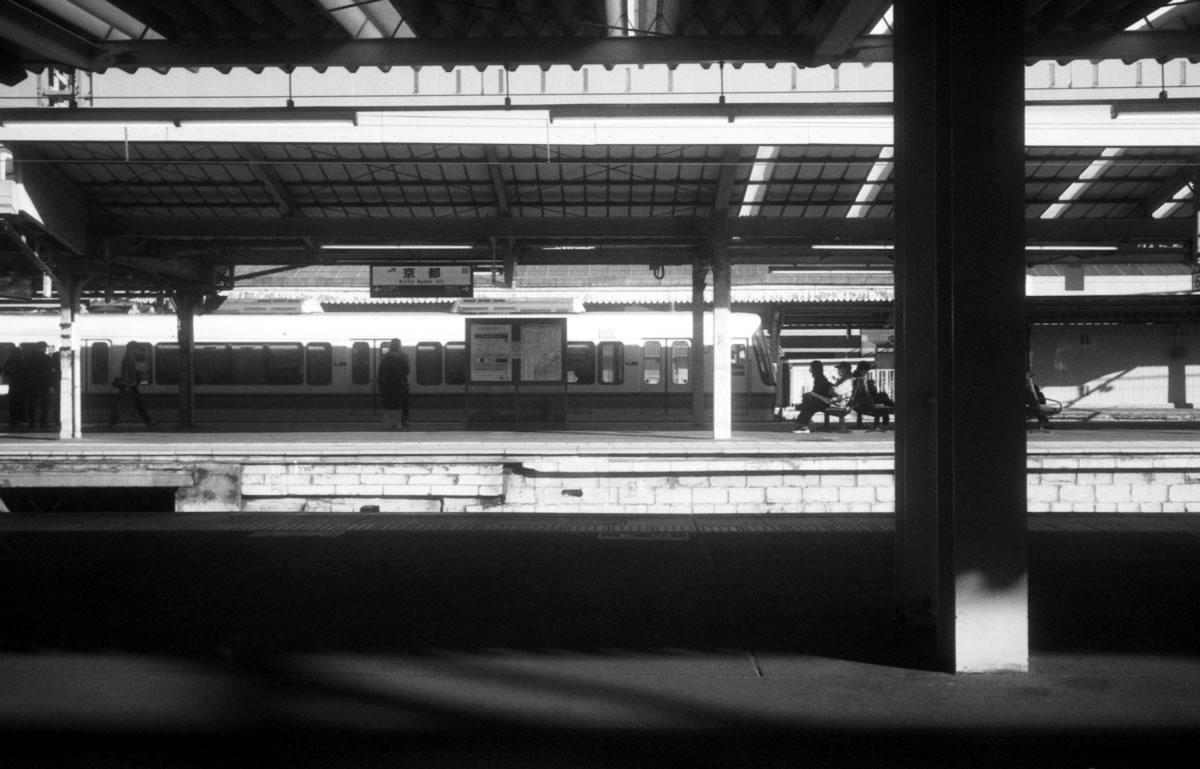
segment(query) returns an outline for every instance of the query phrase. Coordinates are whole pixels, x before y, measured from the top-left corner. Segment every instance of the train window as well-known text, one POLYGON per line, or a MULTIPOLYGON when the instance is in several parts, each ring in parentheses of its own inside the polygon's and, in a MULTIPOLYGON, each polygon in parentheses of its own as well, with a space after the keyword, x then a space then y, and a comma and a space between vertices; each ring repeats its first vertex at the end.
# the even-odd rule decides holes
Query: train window
POLYGON ((306 348, 305 363, 306 367, 305 376, 307 384, 320 386, 332 384, 332 345, 328 343, 309 343, 306 348))
POLYGON ((753 335, 752 340, 758 372, 764 385, 775 386, 774 368, 772 364, 772 357, 770 353, 765 335, 760 330, 753 335))
POLYGON ((731 344, 731 376, 744 377, 746 374, 747 352, 747 345, 743 342, 731 344))
POLYGON ((671 368, 672 384, 687 384, 689 380, 690 358, 690 342, 682 340, 672 341, 671 350, 671 368))
POLYGON ((450 342, 445 345, 445 383, 451 385, 463 385, 466 381, 467 359, 465 342, 450 342))
POLYGON ((419 342, 416 347, 416 384, 421 385, 441 385, 443 377, 443 353, 442 344, 438 342, 419 342))
POLYGON ((624 380, 624 347, 622 342, 599 342, 598 350, 599 368, 599 381, 603 384, 621 385, 624 380))
POLYGON ((232 354, 228 345, 220 344, 197 344, 194 349, 194 383, 198 385, 219 385, 232 383, 232 354))
MULTIPOLYGON (((172 343, 168 344, 156 344, 155 349, 155 383, 162 385, 177 385, 180 380, 179 355, 179 348, 177 344, 172 343)), ((93 347, 93 361, 96 355, 94 346, 93 347)), ((107 352, 105 358, 107 362, 107 352)))
POLYGON ((264 345, 238 345, 231 348, 230 365, 231 383, 237 385, 260 385, 266 383, 267 361, 266 349, 264 345))
POLYGON ((643 384, 656 385, 662 382, 662 343, 657 341, 646 341, 643 346, 643 384))
POLYGON ((370 383, 371 377, 371 345, 366 342, 354 342, 351 348, 351 383, 355 385, 366 385, 370 383))
POLYGON ((266 358, 266 384, 275 385, 298 385, 303 383, 303 374, 304 360, 303 349, 300 344, 269 344, 265 346, 266 358))
MULTIPOLYGON (((110 345, 106 342, 93 342, 90 348, 90 383, 94 385, 107 385, 111 382, 110 365, 110 345)), ((5 357, 2 349, 0 349, 0 358, 5 357)))
POLYGON ((568 342, 567 349, 567 378, 569 383, 582 384, 595 384, 596 368, 595 344, 591 342, 568 342))

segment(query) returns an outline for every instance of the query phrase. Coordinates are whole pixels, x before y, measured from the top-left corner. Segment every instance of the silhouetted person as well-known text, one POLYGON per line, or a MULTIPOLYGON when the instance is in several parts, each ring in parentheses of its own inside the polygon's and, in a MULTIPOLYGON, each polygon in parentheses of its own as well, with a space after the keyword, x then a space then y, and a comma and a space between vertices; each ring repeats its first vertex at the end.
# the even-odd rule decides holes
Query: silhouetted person
POLYGON ((853 374, 853 393, 851 399, 851 408, 858 414, 872 417, 875 425, 885 428, 889 425, 891 413, 894 409, 894 403, 888 395, 879 391, 875 382, 869 378, 868 373, 872 367, 868 361, 862 361, 857 364, 853 374))
POLYGON ((410 367, 408 357, 402 352, 400 339, 392 339, 387 352, 380 363, 377 374, 378 387, 383 401, 384 424, 386 428, 397 429, 410 427, 409 415, 409 377, 410 367))
POLYGON ((126 345, 119 376, 113 380, 113 384, 117 389, 117 393, 110 416, 110 426, 116 426, 127 394, 131 396, 136 410, 139 417, 147 427, 153 427, 156 423, 145 408, 140 395, 141 373, 138 367, 135 352, 138 342, 131 341, 126 345))
POLYGON ((48 426, 50 399, 52 380, 53 362, 48 352, 48 344, 40 341, 27 362, 29 385, 27 393, 27 417, 30 427, 35 425, 44 428, 48 426))
MULTIPOLYGON (((831 382, 824 374, 824 365, 820 360, 810 363, 810 373, 813 379, 813 387, 802 396, 793 432, 798 433, 807 433, 813 415, 829 408, 837 395, 835 383, 831 382)), ((839 374, 842 365, 846 365, 846 375, 850 374, 848 364, 839 364, 839 374)))
POLYGON ((1025 397, 1027 414, 1036 418, 1039 424, 1039 431, 1047 431, 1049 427, 1049 419, 1042 408, 1046 402, 1045 397, 1034 381, 1032 372, 1027 370, 1026 376, 1025 397))
POLYGON ((9 424, 12 429, 21 428, 28 418, 27 407, 27 397, 29 385, 29 367, 21 346, 15 346, 5 361, 3 367, 3 373, 7 380, 9 389, 7 397, 8 403, 9 424))

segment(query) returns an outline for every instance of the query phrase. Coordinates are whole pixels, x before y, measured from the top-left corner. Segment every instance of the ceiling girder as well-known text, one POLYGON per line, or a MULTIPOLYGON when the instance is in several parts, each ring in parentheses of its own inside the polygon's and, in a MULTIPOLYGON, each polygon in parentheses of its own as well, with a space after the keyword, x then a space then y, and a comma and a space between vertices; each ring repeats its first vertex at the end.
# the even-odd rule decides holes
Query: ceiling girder
MULTIPOLYGON (((674 64, 692 62, 793 62, 803 67, 813 64, 813 46, 806 41, 781 37, 752 38, 714 36, 710 37, 496 38, 375 39, 336 41, 319 40, 231 41, 111 41, 103 44, 85 69, 200 67, 374 67, 397 66, 453 68, 463 66, 569 66, 600 65, 674 64)), ((873 61, 869 51, 859 51, 855 58, 873 61)))
MULTIPOLYGON (((347 40, 230 40, 223 41, 115 40, 94 44, 74 36, 11 3, 0 4, 0 38, 21 47, 26 66, 70 66, 81 70, 198 68, 391 67, 503 67, 568 65, 572 67, 696 63, 793 63, 803 68, 844 61, 869 63, 893 60, 893 41, 889 35, 862 36, 834 45, 833 35, 818 49, 815 39, 776 36, 648 36, 577 38, 415 38, 347 40)), ((1118 60, 1200 58, 1200 36, 1191 31, 1037 33, 1026 36, 1023 56, 1027 61, 1118 60)))
POLYGON ((884 14, 892 4, 892 0, 874 0, 870 2, 863 1, 850 3, 826 3, 822 5, 814 37, 820 41, 814 52, 817 61, 837 61, 854 58, 853 46, 884 14))
MULTIPOLYGON (((401 242, 486 242, 489 238, 552 239, 566 243, 572 240, 660 239, 678 241, 710 237, 714 230, 712 217, 679 217, 529 218, 486 217, 471 219, 426 218, 317 218, 151 217, 109 217, 91 224, 96 237, 211 240, 314 238, 322 240, 401 242)), ((744 240, 782 238, 851 242, 892 242, 894 223, 892 219, 840 219, 740 217, 727 220, 727 235, 744 240)), ((1026 240, 1050 242, 1119 242, 1131 239, 1185 239, 1190 237, 1191 222, 1185 218, 1169 219, 1028 219, 1025 223, 1026 240)))
POLYGON ((65 65, 81 69, 92 69, 97 58, 103 55, 103 48, 92 44, 20 6, 10 2, 1 2, 0 7, 0 41, 7 41, 26 52, 22 59, 28 61, 31 56, 50 66, 65 65))

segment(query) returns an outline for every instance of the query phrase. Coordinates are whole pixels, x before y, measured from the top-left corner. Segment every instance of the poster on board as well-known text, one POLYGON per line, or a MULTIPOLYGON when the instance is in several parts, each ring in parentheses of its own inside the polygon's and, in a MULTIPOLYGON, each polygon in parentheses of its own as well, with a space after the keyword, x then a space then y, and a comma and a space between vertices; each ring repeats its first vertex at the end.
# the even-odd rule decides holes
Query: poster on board
POLYGON ((468 323, 468 339, 470 359, 470 380, 477 382, 508 382, 512 380, 513 339, 511 323, 468 323))
POLYGON ((521 382, 563 382, 563 349, 565 325, 562 321, 543 322, 525 321, 520 325, 520 340, 521 382))

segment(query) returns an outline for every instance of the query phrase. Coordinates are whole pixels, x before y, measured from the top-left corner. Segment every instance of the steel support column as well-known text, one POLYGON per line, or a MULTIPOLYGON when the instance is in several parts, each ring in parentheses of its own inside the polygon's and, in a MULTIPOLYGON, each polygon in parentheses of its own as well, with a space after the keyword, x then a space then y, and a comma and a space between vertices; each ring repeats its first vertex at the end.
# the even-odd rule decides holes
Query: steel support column
POLYGON ((196 310, 199 303, 197 297, 183 291, 177 291, 174 297, 176 307, 177 327, 177 337, 179 352, 178 423, 181 428, 195 427, 195 402, 194 391, 195 369, 195 342, 194 325, 196 310))
POLYGON ((956 3, 949 0, 900 0, 895 6, 897 385, 897 577, 901 613, 909 624, 935 628, 938 664, 954 671, 1026 670, 1028 665, 1025 438, 1022 397, 1025 345, 1023 236, 1023 117, 1022 6, 1008 3, 956 3))
POLYGON ((711 257, 713 288, 713 333, 712 356, 713 386, 713 438, 717 440, 732 438, 732 369, 730 355, 730 338, 729 333, 732 298, 732 282, 726 223, 725 218, 717 218, 714 222, 714 231, 711 241, 711 257))
POLYGON ((705 386, 704 317, 704 293, 707 274, 707 267, 702 257, 698 255, 693 262, 692 281, 692 344, 690 352, 690 382, 692 397, 693 426, 702 427, 706 420, 705 386))

